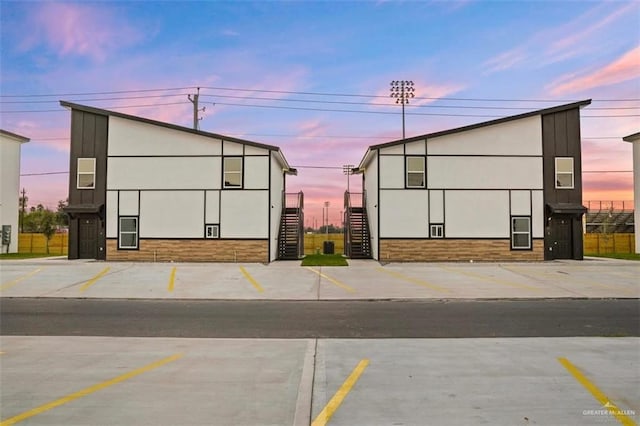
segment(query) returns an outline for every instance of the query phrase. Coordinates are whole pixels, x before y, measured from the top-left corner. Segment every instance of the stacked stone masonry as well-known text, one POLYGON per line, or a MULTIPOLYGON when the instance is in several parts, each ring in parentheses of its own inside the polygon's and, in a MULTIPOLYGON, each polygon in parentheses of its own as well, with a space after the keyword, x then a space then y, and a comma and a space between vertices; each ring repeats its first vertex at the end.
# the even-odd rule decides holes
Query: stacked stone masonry
POLYGON ((145 239, 139 240, 139 250, 117 250, 117 240, 110 238, 107 242, 107 252, 106 261, 150 261, 165 262, 169 261, 186 262, 268 262, 268 240, 211 240, 145 239))
POLYGON ((533 239, 533 250, 510 250, 510 240, 506 239, 491 240, 485 239, 380 239, 380 246, 379 261, 384 262, 396 261, 405 262, 429 262, 452 261, 483 261, 487 262, 510 261, 544 261, 544 239, 533 239))

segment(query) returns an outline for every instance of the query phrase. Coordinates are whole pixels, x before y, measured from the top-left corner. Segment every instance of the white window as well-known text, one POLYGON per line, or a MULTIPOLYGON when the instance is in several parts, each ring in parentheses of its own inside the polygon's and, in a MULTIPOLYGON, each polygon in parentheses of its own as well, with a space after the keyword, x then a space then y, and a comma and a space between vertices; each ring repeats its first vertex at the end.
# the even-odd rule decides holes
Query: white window
POLYGON ((243 169, 243 161, 242 157, 225 157, 224 160, 223 183, 223 188, 242 188, 243 176, 242 177, 243 169))
POLYGON ((95 176, 96 158, 78 158, 77 163, 77 189, 95 189, 95 176))
POLYGON ((511 236, 511 249, 531 249, 531 217, 512 217, 511 236))
POLYGON ((118 245, 119 249, 138 249, 138 217, 119 217, 119 238, 118 245))
POLYGON ((444 238, 444 225, 442 224, 431 224, 430 227, 430 237, 433 238, 444 238))
POLYGON ((574 189, 574 159, 571 157, 555 157, 555 187, 559 189, 574 189))
POLYGON ((425 188, 425 157, 406 157, 406 188, 425 188))
POLYGON ((216 225, 209 224, 205 225, 205 238, 210 239, 214 239, 219 238, 219 225, 216 225))

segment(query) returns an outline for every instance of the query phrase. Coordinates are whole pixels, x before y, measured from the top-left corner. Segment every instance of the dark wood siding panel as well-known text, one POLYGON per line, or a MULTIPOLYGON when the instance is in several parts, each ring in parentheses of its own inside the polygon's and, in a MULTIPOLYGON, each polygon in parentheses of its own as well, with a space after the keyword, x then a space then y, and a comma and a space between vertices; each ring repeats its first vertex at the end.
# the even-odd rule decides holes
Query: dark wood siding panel
MULTIPOLYGON (((106 201, 106 179, 108 128, 108 116, 73 109, 71 116, 71 136, 69 190, 69 207, 88 204, 97 206, 104 205, 106 201), (84 158, 96 158, 95 189, 77 189, 77 159, 84 158)), ((101 214, 97 216, 93 214, 72 217, 70 221, 69 238, 69 259, 79 258, 79 240, 80 234, 79 221, 87 218, 95 221, 97 228, 96 245, 96 259, 104 259, 106 254, 105 221, 101 214)))
POLYGON ((554 114, 555 118, 554 123, 555 127, 554 131, 555 137, 554 145, 555 143, 555 156, 568 156, 569 154, 567 139, 567 129, 566 112, 562 112, 554 114))
POLYGON ((543 155, 543 174, 544 196, 545 203, 556 203, 555 192, 553 189, 555 187, 554 164, 555 142, 555 116, 551 114, 542 116, 543 155))
POLYGON ((542 116, 543 136, 543 157, 544 191, 545 203, 582 203, 581 162, 581 151, 580 130, 579 109, 575 109, 542 116), (555 189, 555 157, 574 157, 574 189, 555 189))
POLYGON ((567 136, 569 155, 574 157, 574 189, 572 192, 572 198, 571 202, 580 203, 582 202, 582 178, 581 155, 580 115, 579 109, 566 111, 567 119, 567 136))
POLYGON ((106 174, 108 123, 108 117, 74 110, 72 114, 69 189, 69 205, 88 204, 103 204, 106 199, 106 174), (92 190, 77 190, 77 158, 96 158, 96 187, 92 190))

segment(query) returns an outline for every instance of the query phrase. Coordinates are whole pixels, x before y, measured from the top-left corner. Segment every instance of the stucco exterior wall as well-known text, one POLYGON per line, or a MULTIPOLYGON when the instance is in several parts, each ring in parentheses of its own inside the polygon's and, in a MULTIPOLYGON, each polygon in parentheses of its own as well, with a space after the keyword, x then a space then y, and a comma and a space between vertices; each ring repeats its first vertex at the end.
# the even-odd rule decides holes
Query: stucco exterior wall
POLYGON ((18 251, 19 217, 19 205, 21 144, 29 140, 26 138, 15 138, 0 132, 0 169, 1 173, 0 180, 0 225, 11 225, 11 237, 9 246, 1 246, 2 252, 14 253, 18 251))

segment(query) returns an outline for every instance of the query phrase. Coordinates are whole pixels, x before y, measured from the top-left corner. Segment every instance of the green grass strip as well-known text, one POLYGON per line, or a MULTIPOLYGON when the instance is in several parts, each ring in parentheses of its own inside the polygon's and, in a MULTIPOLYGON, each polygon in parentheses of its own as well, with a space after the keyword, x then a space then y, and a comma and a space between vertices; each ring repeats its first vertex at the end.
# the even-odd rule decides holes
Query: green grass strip
POLYGON ((14 259, 28 259, 37 258, 54 257, 67 256, 65 255, 44 254, 34 253, 0 253, 0 259, 5 259, 9 260, 14 259))
POLYGON ((585 256, 592 257, 601 257, 615 259, 629 260, 633 260, 640 261, 640 254, 634 253, 609 253, 603 254, 589 253, 585 253, 585 256))
POLYGON ((342 255, 336 254, 331 255, 319 254, 314 254, 310 255, 306 255, 302 262, 301 266, 348 266, 348 262, 342 255))

